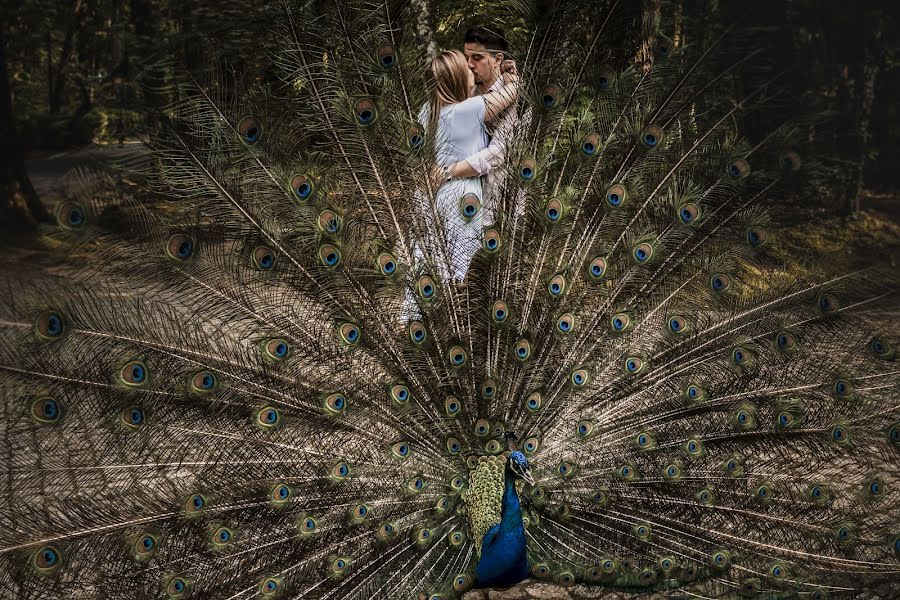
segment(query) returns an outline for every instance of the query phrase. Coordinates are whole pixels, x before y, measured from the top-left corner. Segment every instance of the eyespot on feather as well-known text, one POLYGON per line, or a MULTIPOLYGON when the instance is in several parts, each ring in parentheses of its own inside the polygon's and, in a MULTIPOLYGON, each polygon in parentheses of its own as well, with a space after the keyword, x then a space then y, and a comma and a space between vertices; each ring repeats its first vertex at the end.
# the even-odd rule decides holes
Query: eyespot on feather
POLYGON ((369 98, 362 98, 355 101, 353 107, 356 123, 363 127, 368 127, 377 121, 378 113, 376 106, 373 100, 369 98))
POLYGON ((316 222, 318 229, 324 233, 331 235, 336 235, 343 229, 343 217, 337 212, 329 208, 323 210, 318 214, 316 222))
POLYGON ((175 260, 184 261, 188 259, 193 255, 195 247, 193 239, 185 234, 179 233, 170 236, 166 244, 165 249, 167 256, 175 260))
POLYGON ((49 310, 40 314, 35 320, 33 328, 37 336, 42 340, 50 341, 58 338, 64 333, 65 327, 65 322, 60 312, 53 310, 49 310))
POLYGON ((243 142, 248 145, 255 145, 261 139, 263 132, 263 128, 260 121, 254 116, 247 116, 240 120, 238 124, 237 130, 243 142))
POLYGON ((87 222, 87 215, 82 205, 78 203, 70 201, 64 201, 58 205, 55 211, 56 220, 59 226, 68 230, 76 230, 82 228, 87 222))
POLYGON ((276 261, 276 256, 273 250, 265 246, 257 246, 252 253, 253 264, 256 269, 267 271, 272 269, 275 265, 276 261))
POLYGON ((315 185, 314 181, 310 176, 303 174, 297 174, 292 176, 289 182, 289 187, 296 198, 301 201, 309 200, 315 192, 315 185))

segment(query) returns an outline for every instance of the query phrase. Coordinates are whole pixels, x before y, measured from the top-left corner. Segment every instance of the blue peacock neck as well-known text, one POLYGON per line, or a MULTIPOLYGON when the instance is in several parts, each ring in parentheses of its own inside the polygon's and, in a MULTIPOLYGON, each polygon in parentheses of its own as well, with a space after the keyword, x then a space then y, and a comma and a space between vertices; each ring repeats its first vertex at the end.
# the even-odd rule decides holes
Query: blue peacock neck
POLYGON ((505 471, 504 486, 501 508, 501 521, 486 534, 482 544, 482 555, 476 569, 476 587, 509 587, 518 583, 528 577, 529 571, 527 558, 524 527, 519 499, 515 489, 516 475, 507 467, 505 471))
POLYGON ((506 531, 518 529, 522 529, 524 536, 524 527, 522 519, 520 500, 516 492, 515 485, 516 477, 508 466, 505 469, 505 475, 504 479, 505 483, 501 507, 501 528, 506 531))

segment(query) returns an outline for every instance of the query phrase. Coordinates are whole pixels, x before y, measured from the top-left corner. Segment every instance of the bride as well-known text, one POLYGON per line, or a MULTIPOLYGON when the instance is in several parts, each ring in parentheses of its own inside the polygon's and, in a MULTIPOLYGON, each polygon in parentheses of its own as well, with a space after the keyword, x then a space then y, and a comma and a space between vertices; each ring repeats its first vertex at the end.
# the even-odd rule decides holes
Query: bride
POLYGON ((440 185, 433 205, 428 206, 426 217, 430 234, 443 237, 446 242, 436 245, 447 249, 447 256, 437 257, 441 262, 441 276, 445 282, 464 280, 471 259, 480 246, 483 227, 491 221, 490 210, 483 199, 481 178, 477 177, 457 179, 452 176, 450 167, 487 147, 489 142, 485 124, 499 118, 505 110, 515 102, 518 94, 518 76, 513 72, 504 73, 504 87, 500 90, 469 97, 475 86, 474 75, 468 67, 465 56, 457 50, 443 52, 432 60, 426 72, 426 81, 428 88, 428 103, 420 110, 419 121, 425 126, 427 135, 433 136, 437 164, 440 171, 440 185))

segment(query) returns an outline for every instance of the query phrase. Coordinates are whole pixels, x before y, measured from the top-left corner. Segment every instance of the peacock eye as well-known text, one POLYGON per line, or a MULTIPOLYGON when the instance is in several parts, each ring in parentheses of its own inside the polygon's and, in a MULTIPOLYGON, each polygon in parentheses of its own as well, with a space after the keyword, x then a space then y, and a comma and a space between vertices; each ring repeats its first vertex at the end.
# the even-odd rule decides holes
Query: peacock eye
POLYGON ((566 289, 566 279, 562 274, 557 274, 549 280, 547 287, 548 291, 551 297, 557 298, 563 295, 566 289))
POLYGON ((653 257, 654 249, 652 245, 648 242, 643 242, 636 245, 632 251, 632 255, 636 262, 643 264, 648 262, 653 257))
POLYGON ((593 433, 594 429, 594 424, 588 420, 584 420, 579 422, 576 426, 576 431, 579 436, 583 438, 587 438, 593 433))
POLYGON ((219 527, 213 534, 212 538, 215 545, 222 546, 229 544, 232 540, 233 536, 233 531, 226 527, 219 527))
POLYGON ((351 474, 351 470, 348 464, 344 461, 340 461, 334 465, 331 469, 331 476, 335 479, 341 481, 347 479, 351 474))
POLYGON ((458 454, 461 449, 461 445, 458 439, 454 438, 448 438, 446 447, 448 451, 452 454, 458 454))
POLYGON ((518 341, 513 348, 513 352, 516 359, 521 362, 530 358, 532 349, 530 340, 523 338, 518 341))
POLYGON ((288 357, 290 348, 287 342, 284 339, 278 338, 267 340, 263 346, 263 350, 267 358, 275 361, 279 361, 288 357))
POLYGON ((500 233, 495 229, 489 229, 485 231, 482 244, 485 250, 490 254, 496 253, 499 249, 501 245, 501 240, 500 233))
POLYGON ((339 580, 345 576, 350 563, 349 557, 337 557, 332 559, 330 565, 330 569, 332 577, 339 580))
POLYGON ((301 534, 306 535, 313 533, 316 531, 318 523, 316 519, 312 517, 308 516, 304 516, 299 519, 297 523, 298 528, 301 534))
POLYGON ((891 344, 886 340, 879 337, 874 337, 869 344, 869 348, 875 357, 886 360, 893 360, 895 353, 891 344))
POLYGON ((498 300, 493 303, 491 310, 492 319, 499 324, 504 322, 508 319, 509 313, 508 305, 504 301, 498 300))
POLYGON ((481 387, 481 394, 484 399, 491 399, 496 395, 496 391, 497 387, 495 381, 492 379, 488 379, 483 381, 481 387))
POLYGON ((451 347, 448 353, 449 362, 454 367, 460 367, 466 364, 468 356, 466 350, 462 346, 456 345, 451 347))
POLYGON ((140 561, 145 561, 155 552, 157 545, 157 538, 153 535, 149 533, 145 533, 137 538, 133 546, 134 558, 140 561))
POLYGON ((325 397, 324 402, 324 407, 327 413, 336 415, 343 414, 347 409, 349 403, 344 395, 340 393, 333 393, 325 397))
POLYGON ((31 410, 33 418, 39 423, 43 425, 48 425, 58 422, 62 414, 62 410, 60 404, 55 399, 48 397, 43 397, 37 399, 32 402, 31 410))
POLYGON ((386 70, 392 69, 397 63, 396 51, 392 45, 384 45, 379 48, 377 52, 378 60, 379 65, 386 70))
POLYGON ((320 262, 323 266, 329 269, 332 269, 336 267, 340 264, 342 257, 340 250, 334 244, 324 244, 319 247, 318 254, 320 262))
POLYGON ((498 440, 492 439, 485 442, 485 451, 490 454, 498 454, 502 448, 498 440))
POLYGON ((448 417, 452 417, 457 416, 461 409, 461 403, 456 397, 452 396, 448 396, 445 400, 445 413, 448 417))
POLYGON ((123 366, 120 372, 121 381, 126 385, 132 387, 138 387, 146 383, 147 377, 146 367, 141 361, 130 361, 123 366))
POLYGON ((636 374, 640 372, 644 367, 644 362, 642 358, 635 356, 630 356, 625 358, 624 363, 624 367, 625 371, 629 374, 636 374))
POLYGON ((584 387, 589 382, 590 376, 589 371, 585 368, 576 368, 571 373, 569 378, 570 384, 576 388, 584 387))
POLYGON ((256 144, 262 138, 263 129, 260 121, 255 116, 247 116, 240 121, 237 130, 245 144, 252 145, 256 144))
POLYGON ((406 485, 406 489, 412 492, 417 493, 421 492, 425 487, 425 480, 418 476, 411 479, 406 485))
POLYGON ((271 489, 270 498, 275 504, 283 504, 291 497, 292 493, 290 487, 284 483, 278 483, 271 489))
POLYGON ((275 407, 268 406, 257 411, 256 420, 257 425, 266 430, 271 430, 281 426, 281 417, 280 413, 275 407))
POLYGON ((608 263, 606 257, 598 256, 592 259, 588 266, 588 274, 590 278, 595 281, 598 281, 603 278, 607 270, 608 263))
POLYGON ((459 200, 459 210, 464 222, 469 223, 477 216, 481 208, 481 200, 476 194, 466 194, 459 200))
POLYGON ((730 162, 727 168, 727 174, 734 179, 742 179, 746 177, 750 174, 750 165, 747 160, 740 158, 730 162))
POLYGON ((627 197, 627 190, 622 184, 615 184, 606 190, 605 198, 608 205, 613 208, 619 208, 625 201, 627 197))
POLYGON ((836 380, 833 386, 833 389, 836 396, 843 399, 847 398, 853 395, 854 390, 854 386, 848 380, 840 378, 836 380))
POLYGON ((260 591, 262 595, 266 596, 275 595, 279 590, 281 585, 280 580, 275 578, 267 577, 260 582, 260 591))
POLYGON ((290 188, 296 197, 297 198, 304 201, 309 199, 313 194, 315 190, 312 178, 303 174, 297 174, 292 177, 290 181, 290 188))
POLYGON ((556 86, 551 85, 545 87, 542 93, 541 98, 542 106, 546 109, 552 109, 556 107, 560 98, 560 89, 556 86))
POLYGON ((816 305, 821 312, 825 314, 836 312, 839 307, 839 303, 835 295, 826 293, 819 296, 816 301, 816 305))
POLYGON ((594 157, 601 150, 601 144, 599 136, 595 133, 589 133, 582 138, 579 146, 582 154, 588 157, 594 157))
POLYGON ((184 504, 184 509, 187 515, 195 515, 201 513, 206 508, 208 501, 205 495, 200 493, 196 493, 188 497, 184 504))
POLYGON ((272 249, 265 246, 258 246, 253 251, 252 256, 254 267, 257 269, 267 271, 272 269, 275 265, 276 259, 274 251, 272 249))
POLYGON ((126 427, 133 430, 139 429, 145 423, 145 412, 139 407, 131 407, 124 410, 121 414, 121 420, 126 427))
POLYGON ((643 130, 640 138, 641 142, 646 148, 651 149, 656 147, 661 143, 664 134, 662 128, 656 125, 650 125, 643 130))
POLYGON ((193 255, 194 249, 194 242, 192 238, 185 234, 175 234, 170 237, 167 242, 165 248, 166 254, 171 258, 180 261, 185 261, 193 255))
POLYGON ((410 447, 409 443, 404 441, 405 442, 398 442, 393 445, 391 450, 393 455, 398 458, 403 459, 407 458, 410 454, 410 447))
POLYGON ((318 214, 320 215, 316 218, 316 226, 323 232, 332 235, 334 235, 338 233, 344 225, 344 219, 340 214, 328 208, 327 208, 318 214))
POLYGON ((58 338, 63 332, 64 328, 63 318, 59 312, 50 310, 43 313, 35 320, 34 329, 38 336, 44 340, 50 340, 58 338))
POLYGON ((358 99, 354 104, 354 111, 356 118, 356 123, 364 127, 371 125, 377 121, 378 113, 375 103, 369 98, 358 99))
POLYGON ((532 159, 524 159, 518 164, 517 172, 520 179, 524 182, 528 182, 534 179, 537 170, 536 167, 536 162, 532 159))
POLYGON ((538 439, 534 437, 527 439, 523 445, 526 454, 532 454, 538 450, 540 443, 538 439))
POLYGON ((669 331, 675 334, 682 334, 688 329, 687 324, 687 320, 681 316, 677 315, 669 318, 668 323, 668 327, 669 331))
POLYGON ((556 223, 563 218, 564 210, 564 206, 560 200, 555 198, 548 201, 544 213, 545 217, 549 223, 556 223))
POLYGON ((377 264, 381 274, 389 277, 395 274, 397 270, 397 263, 395 257, 389 253, 381 253, 377 258, 377 264))
POLYGON ((692 224, 700 217, 701 211, 699 206, 694 203, 687 203, 678 208, 678 217, 681 222, 686 225, 692 224))
POLYGON ((615 333, 620 333, 625 331, 631 327, 631 319, 629 315, 623 312, 614 315, 610 320, 610 326, 615 333))
POLYGON ((779 350, 783 352, 791 352, 797 348, 797 341, 796 337, 792 332, 783 331, 776 334, 775 341, 779 350))
POLYGON ((61 561, 61 556, 59 551, 55 546, 50 545, 39 548, 33 555, 32 561, 35 567, 41 572, 45 573, 53 570, 58 567, 61 561))
POLYGON ((575 317, 570 313, 566 313, 557 318, 557 330, 561 333, 566 334, 570 333, 574 330, 575 326, 575 317))
POLYGON ((720 293, 727 291, 731 284, 731 279, 729 275, 718 273, 711 276, 710 281, 710 287, 713 292, 720 293))
POLYGON ((412 321, 408 327, 409 336, 412 342, 417 345, 423 345, 427 340, 427 333, 424 324, 419 321, 412 321))
POLYGON ((537 391, 530 393, 526 400, 526 406, 529 411, 533 412, 537 410, 541 407, 543 398, 541 393, 537 391))
POLYGON ((393 384, 390 389, 390 395, 393 402, 402 405, 406 404, 410 398, 410 392, 407 386, 400 384, 393 384))
POLYGON ((424 128, 417 123, 412 125, 407 129, 406 138, 409 149, 413 151, 419 150, 424 146, 426 135, 424 128))
POLYGON ((754 226, 756 227, 751 227, 746 230, 745 239, 750 246, 756 248, 764 245, 768 238, 768 234, 765 228, 754 226))
POLYGON ((73 230, 78 229, 84 226, 87 220, 85 210, 80 204, 70 201, 66 201, 59 204, 55 212, 57 223, 65 229, 73 230))
POLYGON ((354 323, 341 323, 338 327, 338 334, 341 342, 349 346, 358 346, 362 336, 361 331, 358 325, 354 323))
POLYGON ((194 375, 191 380, 191 386, 194 392, 207 392, 212 390, 216 387, 217 383, 215 375, 209 371, 201 371, 194 375))
POLYGON ((474 425, 473 428, 475 434, 480 437, 486 436, 490 431, 490 423, 485 419, 478 419, 474 425))

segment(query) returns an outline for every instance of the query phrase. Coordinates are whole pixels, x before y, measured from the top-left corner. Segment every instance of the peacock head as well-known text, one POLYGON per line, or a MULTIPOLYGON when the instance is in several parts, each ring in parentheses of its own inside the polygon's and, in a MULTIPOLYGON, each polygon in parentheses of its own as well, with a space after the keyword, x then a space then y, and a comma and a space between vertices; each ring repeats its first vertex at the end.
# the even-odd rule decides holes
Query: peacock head
POLYGON ((528 460, 522 452, 518 451, 513 451, 510 455, 508 461, 508 467, 513 474, 527 482, 529 485, 534 486, 535 482, 529 468, 528 460))
POLYGON ((535 482, 530 470, 528 461, 526 457, 523 453, 516 449, 515 444, 516 438, 515 434, 511 432, 507 432, 506 437, 511 451, 507 463, 508 469, 517 477, 522 479, 530 485, 534 486, 535 482))

